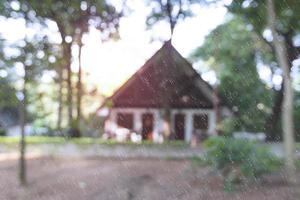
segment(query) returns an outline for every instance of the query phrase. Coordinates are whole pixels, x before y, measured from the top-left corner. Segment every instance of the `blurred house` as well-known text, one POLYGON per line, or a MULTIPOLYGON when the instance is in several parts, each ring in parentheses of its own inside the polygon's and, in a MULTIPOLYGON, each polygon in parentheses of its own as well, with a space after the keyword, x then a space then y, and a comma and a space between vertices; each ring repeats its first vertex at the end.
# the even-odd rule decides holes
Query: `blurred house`
POLYGON ((101 113, 101 110, 109 108, 109 113, 105 125, 105 132, 114 134, 118 128, 125 128, 141 135, 143 139, 153 140, 155 142, 161 142, 164 138, 168 138, 190 142, 193 134, 197 133, 211 135, 217 134, 216 129, 217 119, 221 109, 220 103, 211 86, 201 78, 201 76, 195 71, 190 63, 184 58, 179 53, 172 45, 170 41, 168 41, 122 86, 110 97, 107 99, 98 112, 101 113))
MULTIPOLYGON (((19 122, 19 116, 18 109, 16 108, 12 108, 10 109, 4 109, 0 111, 0 129, 4 129, 5 131, 5 135, 8 136, 20 136, 21 132, 21 128, 19 122)), ((31 124, 26 124, 25 127, 25 135, 49 135, 49 131, 48 128, 44 127, 35 127, 31 124)))
POLYGON ((6 135, 10 135, 18 125, 19 119, 18 112, 17 108, 14 108, 10 109, 4 109, 0 110, 0 128, 4 129, 6 133, 6 135))

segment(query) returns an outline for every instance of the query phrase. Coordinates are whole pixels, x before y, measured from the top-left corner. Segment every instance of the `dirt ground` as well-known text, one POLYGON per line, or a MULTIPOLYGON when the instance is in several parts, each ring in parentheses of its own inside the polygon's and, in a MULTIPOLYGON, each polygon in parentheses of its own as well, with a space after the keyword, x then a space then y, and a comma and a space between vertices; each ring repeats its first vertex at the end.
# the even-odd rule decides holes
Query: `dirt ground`
POLYGON ((297 193, 296 186, 288 186, 278 177, 268 177, 264 182, 247 185, 246 189, 241 189, 237 192, 231 193, 224 192, 219 177, 212 174, 208 168, 204 167, 200 168, 194 168, 189 160, 161 160, 157 159, 147 160, 136 160, 132 159, 128 160, 79 158, 66 159, 52 158, 46 158, 32 159, 28 161, 28 186, 22 189, 18 184, 16 177, 17 173, 17 162, 14 160, 0 162, 0 200, 36 200, 34 199, 44 200, 48 199, 55 200, 93 200, 110 199, 114 200, 123 199, 165 200, 169 199, 206 200, 236 199, 249 200, 295 200, 300 199, 297 193))

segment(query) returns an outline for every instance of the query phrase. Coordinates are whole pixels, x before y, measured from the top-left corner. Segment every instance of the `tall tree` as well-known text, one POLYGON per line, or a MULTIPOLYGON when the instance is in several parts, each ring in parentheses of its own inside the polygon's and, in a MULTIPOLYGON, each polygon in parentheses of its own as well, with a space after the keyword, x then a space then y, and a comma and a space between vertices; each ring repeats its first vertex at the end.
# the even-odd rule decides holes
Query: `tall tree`
POLYGON ((170 30, 171 36, 172 37, 176 25, 179 21, 184 19, 193 15, 192 10, 191 12, 190 6, 194 3, 201 1, 202 0, 148 0, 148 4, 152 7, 152 11, 148 17, 146 22, 149 27, 151 27, 158 22, 164 20, 168 22, 170 30))
POLYGON ((64 71, 62 67, 60 66, 57 67, 58 79, 58 96, 57 98, 58 102, 57 119, 56 126, 57 130, 61 133, 62 125, 62 119, 63 103, 63 79, 64 75, 63 73, 64 71))
POLYGON ((25 153, 26 149, 25 136, 26 114, 27 116, 27 94, 28 74, 28 66, 24 66, 24 75, 23 82, 22 95, 20 101, 20 112, 19 110, 20 116, 20 126, 21 134, 20 145, 19 172, 19 176, 20 184, 22 185, 26 185, 27 181, 26 174, 26 166, 25 153))
MULTIPOLYGON (((25 43, 25 47, 16 45, 15 48, 20 50, 20 55, 10 59, 18 64, 23 65, 24 73, 22 79, 23 85, 21 89, 20 106, 20 127, 21 131, 20 148, 20 158, 19 173, 20 183, 25 186, 26 182, 26 166, 25 153, 26 149, 25 136, 25 126, 28 121, 29 123, 28 113, 27 108, 30 103, 28 94, 29 92, 29 85, 38 84, 38 80, 44 71, 53 68, 52 64, 48 62, 48 56, 49 56, 48 52, 51 54, 49 50, 50 47, 48 46, 49 42, 46 36, 41 37, 41 35, 37 34, 32 38, 29 38, 27 35, 23 40, 25 43), (45 52, 45 56, 39 57, 37 53, 35 53, 39 51, 45 52)), ((28 25, 32 22, 27 22, 28 25)))
POLYGON ((77 40, 78 48, 78 72, 77 89, 77 120, 76 118, 77 128, 80 135, 81 129, 80 131, 80 126, 82 119, 82 109, 81 107, 83 94, 82 85, 82 58, 81 60, 82 52, 82 48, 83 46, 82 41, 82 37, 83 33, 81 30, 80 33, 78 35, 78 42, 77 40))
POLYGON ((9 72, 11 66, 11 62, 9 59, 7 60, 4 54, 3 47, 5 46, 4 41, 1 37, 0 42, 0 114, 1 112, 10 111, 14 111, 17 109, 19 102, 16 96, 16 91, 13 84, 14 83, 9 72))
MULTIPOLYGON (((25 34, 24 38, 19 41, 13 43, 9 42, 5 44, 6 47, 14 49, 18 53, 10 55, 2 54, 5 59, 2 60, 6 66, 10 66, 12 68, 16 68, 16 65, 23 66, 23 74, 21 78, 22 82, 22 87, 20 90, 19 100, 20 100, 19 110, 20 140, 19 177, 20 184, 25 186, 26 182, 26 166, 25 153, 26 149, 25 134, 25 126, 28 121, 28 114, 27 110, 28 100, 28 85, 30 82, 34 84, 36 82, 36 78, 40 76, 44 69, 49 68, 49 63, 44 61, 48 61, 48 57, 45 56, 48 48, 48 42, 47 38, 38 28, 44 27, 45 24, 40 24, 32 13, 28 13, 26 7, 20 7, 20 3, 16 1, 11 4, 10 5, 11 1, 2 1, 1 7, 1 14, 6 17, 13 18, 17 20, 24 19, 25 21, 25 28, 31 28, 31 30, 35 29, 35 34, 28 36, 30 35, 25 34)), ((15 82, 18 82, 19 77, 15 82)))
MULTIPOLYGON (((89 31, 91 15, 89 10, 92 8, 93 4, 90 2, 82 1, 80 5, 80 10, 81 14, 80 15, 81 17, 73 20, 72 25, 75 29, 74 42, 78 47, 78 65, 77 82, 76 86, 77 90, 77 106, 76 104, 77 117, 75 121, 75 127, 77 133, 77 137, 81 135, 80 125, 82 120, 82 112, 81 105, 82 99, 84 95, 82 84, 82 64, 81 60, 82 50, 83 45, 82 40, 83 35, 89 31)), ((122 14, 122 11, 117 12, 114 7, 108 6, 98 14, 101 19, 101 23, 98 19, 99 24, 94 27, 101 31, 102 36, 102 40, 107 40, 111 38, 117 39, 118 33, 117 35, 118 22, 119 18, 122 14)))
MULTIPOLYGON (((116 28, 119 22, 120 13, 116 11, 115 7, 103 0, 70 1, 56 0, 50 0, 42 3, 37 0, 32 0, 28 1, 19 1, 28 8, 28 12, 33 10, 36 13, 37 17, 43 20, 49 19, 56 22, 62 41, 61 45, 63 54, 63 64, 61 67, 59 80, 63 81, 63 74, 66 70, 67 94, 68 118, 68 126, 73 127, 73 97, 74 95, 72 83, 72 72, 71 68, 72 50, 72 46, 76 36, 76 29, 81 28, 81 31, 85 32, 89 26, 93 26, 103 31, 102 32, 103 36, 109 36, 109 34, 116 31, 116 28)), ((59 93, 59 99, 60 105, 58 111, 59 120, 61 117, 61 97, 62 93, 59 93)), ((60 86, 59 91, 62 91, 63 84, 59 82, 60 86)), ((59 125, 60 122, 56 123, 59 125)))
MULTIPOLYGON (((300 25, 293 22, 299 21, 300 15, 300 1, 288 0, 283 1, 278 1, 274 2, 274 6, 278 16, 277 21, 277 31, 284 39, 285 45, 287 49, 287 55, 289 66, 292 67, 293 61, 299 57, 300 53, 300 49, 294 41, 294 38, 299 35, 300 25)), ((246 0, 236 0, 231 2, 227 7, 231 13, 242 17, 244 21, 256 34, 260 40, 265 42, 270 48, 274 55, 276 54, 274 44, 273 46, 272 41, 265 36, 265 32, 268 28, 267 19, 266 4, 266 0, 263 1, 259 0, 254 0, 250 1, 246 0)), ((276 126, 280 120, 281 110, 283 102, 283 94, 284 86, 282 82, 280 91, 274 88, 275 96, 271 114, 266 122, 265 127, 268 134, 268 138, 271 140, 275 140, 278 139, 278 131, 276 131, 276 126)))
POLYGON ((256 68, 257 62, 257 54, 261 57, 269 56, 268 52, 264 50, 265 48, 265 44, 259 40, 257 40, 254 33, 245 25, 240 17, 235 16, 230 20, 225 23, 220 25, 216 28, 206 37, 203 45, 195 50, 191 57, 192 60, 197 61, 200 59, 205 62, 201 65, 208 66, 210 70, 214 70, 219 81, 218 86, 218 90, 220 94, 229 106, 232 107, 236 114, 233 119, 226 119, 222 123, 222 131, 230 133, 233 131, 240 130, 259 132, 264 131, 264 122, 268 115, 268 111, 270 107, 269 103, 272 99, 271 91, 267 89, 265 84, 260 79, 256 68))
POLYGON ((273 42, 275 49, 276 57, 278 61, 279 65, 282 69, 283 73, 283 81, 284 83, 282 113, 282 123, 284 143, 285 151, 286 167, 286 171, 288 176, 288 180, 293 183, 296 182, 296 175, 294 159, 295 144, 294 140, 293 109, 293 89, 291 81, 290 70, 291 66, 289 65, 286 44, 283 37, 278 33, 276 26, 277 22, 276 17, 276 13, 274 4, 273 0, 267 0, 267 8, 269 25, 272 33, 273 38, 273 42))

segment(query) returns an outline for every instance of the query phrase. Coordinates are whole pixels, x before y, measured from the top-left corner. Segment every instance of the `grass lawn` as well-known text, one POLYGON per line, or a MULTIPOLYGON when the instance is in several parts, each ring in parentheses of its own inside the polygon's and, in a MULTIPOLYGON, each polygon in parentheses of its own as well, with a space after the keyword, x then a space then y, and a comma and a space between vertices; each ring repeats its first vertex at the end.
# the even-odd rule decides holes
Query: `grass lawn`
MULTIPOLYGON (((162 144, 157 144, 150 141, 142 141, 142 143, 134 143, 129 141, 125 142, 118 142, 114 140, 106 140, 99 138, 90 138, 88 137, 76 138, 54 137, 40 136, 26 136, 26 143, 29 144, 63 144, 70 143, 82 145, 96 144, 105 145, 117 145, 144 146, 158 146, 181 147, 186 147, 189 145, 183 141, 169 141, 165 142, 162 144)), ((0 144, 14 145, 19 143, 20 137, 12 137, 0 136, 0 144)))

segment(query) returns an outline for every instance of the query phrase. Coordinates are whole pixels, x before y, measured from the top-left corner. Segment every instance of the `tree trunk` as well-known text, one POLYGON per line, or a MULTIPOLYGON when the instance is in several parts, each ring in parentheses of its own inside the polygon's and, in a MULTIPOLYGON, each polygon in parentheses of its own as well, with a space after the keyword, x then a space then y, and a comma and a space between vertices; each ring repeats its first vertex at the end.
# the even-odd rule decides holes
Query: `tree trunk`
POLYGON ((62 39, 63 62, 62 66, 61 71, 59 69, 59 78, 61 82, 60 83, 59 96, 58 101, 59 99, 58 118, 57 125, 58 129, 61 128, 62 113, 63 105, 63 101, 62 94, 64 79, 64 70, 68 71, 67 72, 67 94, 68 114, 68 128, 72 128, 73 118, 73 94, 72 89, 73 91, 72 84, 72 80, 71 61, 72 53, 71 51, 72 43, 67 43, 65 40, 66 36, 67 36, 65 28, 60 18, 59 19, 55 13, 52 13, 52 17, 53 19, 56 23, 58 27, 60 35, 62 39))
POLYGON ((278 124, 282 111, 283 95, 284 88, 284 84, 282 82, 281 87, 281 88, 279 91, 275 91, 275 98, 274 102, 270 116, 266 119, 265 128, 267 135, 267 140, 270 141, 279 141, 280 139, 280 135, 276 134, 276 125, 278 124))
POLYGON ((60 133, 61 129, 62 116, 63 102, 63 67, 61 66, 59 66, 58 73, 59 78, 58 79, 59 88, 58 95, 58 108, 57 113, 58 111, 57 116, 57 129, 60 133))
MULTIPOLYGON (((282 139, 281 135, 277 132, 276 128, 278 128, 276 126, 279 122, 280 117, 282 113, 283 98, 284 88, 284 81, 282 81, 280 90, 278 91, 274 90, 275 94, 275 98, 273 106, 271 115, 267 118, 265 126, 265 129, 267 133, 267 140, 270 141, 278 141, 282 139)), ((294 60, 298 57, 299 53, 298 53, 296 48, 294 48, 292 38, 292 31, 288 31, 288 33, 284 35, 283 34, 285 45, 286 43, 287 51, 287 55, 289 66, 289 71, 291 70, 292 64, 294 60)), ((271 46, 272 45, 272 52, 276 55, 276 51, 272 44, 267 43, 271 46)))
POLYGON ((294 128, 293 119, 293 91, 290 74, 290 68, 288 60, 287 50, 285 44, 284 38, 280 36, 276 30, 276 15, 273 0, 268 0, 268 18, 270 27, 273 37, 273 41, 276 53, 276 57, 281 68, 283 72, 284 90, 283 102, 282 111, 282 123, 283 133, 285 152, 285 156, 286 162, 285 162, 287 177, 289 182, 294 183, 296 182, 296 175, 294 159, 294 145, 295 147, 293 128, 294 128))
POLYGON ((79 48, 78 59, 79 65, 78 74, 77 91, 77 121, 76 119, 78 135, 77 137, 80 137, 81 135, 80 127, 81 121, 81 102, 83 93, 82 92, 82 71, 81 58, 82 46, 83 46, 81 42, 81 38, 79 38, 78 46, 79 48))
POLYGON ((20 105, 20 127, 21 133, 20 144, 20 148, 19 167, 19 179, 20 183, 22 186, 26 185, 26 166, 25 153, 26 149, 25 134, 26 116, 27 96, 26 86, 28 81, 28 75, 26 67, 24 67, 25 74, 24 75, 23 83, 23 87, 22 91, 23 97, 21 100, 20 105))
POLYGON ((67 74, 67 96, 68 114, 68 124, 69 128, 72 128, 73 124, 73 96, 72 79, 71 61, 71 43, 65 43, 63 44, 64 52, 64 57, 66 66, 67 74))

